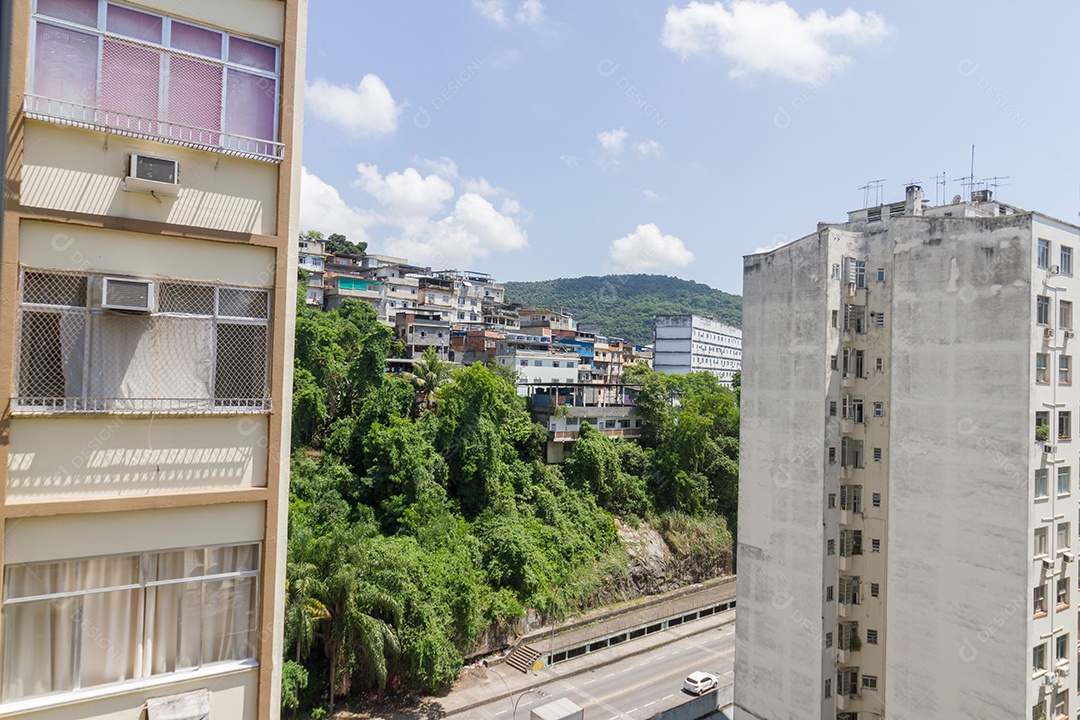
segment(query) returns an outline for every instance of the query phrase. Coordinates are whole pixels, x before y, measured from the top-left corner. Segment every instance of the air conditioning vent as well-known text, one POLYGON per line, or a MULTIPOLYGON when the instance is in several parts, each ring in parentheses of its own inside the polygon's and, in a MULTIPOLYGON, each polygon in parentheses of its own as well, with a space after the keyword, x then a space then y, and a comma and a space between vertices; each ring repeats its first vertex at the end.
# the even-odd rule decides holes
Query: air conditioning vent
POLYGON ((129 173, 124 183, 124 189, 128 191, 150 193, 156 195, 175 197, 179 194, 178 164, 176 160, 132 153, 130 157, 129 173))
POLYGON ((137 312, 149 312, 153 309, 154 291, 154 281, 104 277, 102 285, 102 301, 100 306, 104 309, 137 312))

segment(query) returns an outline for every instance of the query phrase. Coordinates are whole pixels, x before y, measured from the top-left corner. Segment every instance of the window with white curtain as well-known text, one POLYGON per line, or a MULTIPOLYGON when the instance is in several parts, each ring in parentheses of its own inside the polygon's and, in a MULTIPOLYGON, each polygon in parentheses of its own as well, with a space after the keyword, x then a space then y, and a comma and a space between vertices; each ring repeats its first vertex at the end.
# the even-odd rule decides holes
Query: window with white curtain
POLYGON ((6 566, 4 580, 2 698, 4 702, 126 681, 185 670, 194 670, 220 663, 253 659, 257 654, 260 545, 244 544, 6 566))
POLYGON ((262 412, 270 410, 269 387, 269 291, 261 288, 232 287, 156 278, 145 291, 149 313, 113 312, 101 307, 102 275, 22 268, 19 303, 16 396, 12 402, 14 412, 262 412))
POLYGON ((113 128, 132 134, 184 145, 207 146, 270 160, 281 160, 282 154, 277 138, 280 53, 276 46, 166 16, 100 0, 36 0, 26 107, 31 116, 113 128))

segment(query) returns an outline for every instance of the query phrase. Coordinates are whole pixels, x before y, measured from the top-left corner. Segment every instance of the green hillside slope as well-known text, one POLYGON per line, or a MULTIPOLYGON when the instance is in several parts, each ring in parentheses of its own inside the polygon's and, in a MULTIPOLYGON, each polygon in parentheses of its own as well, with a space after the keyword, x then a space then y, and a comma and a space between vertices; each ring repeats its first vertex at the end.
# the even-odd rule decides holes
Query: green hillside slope
POLYGON ((741 327, 741 296, 723 292, 700 283, 662 275, 633 274, 566 278, 534 282, 505 282, 507 300, 529 306, 545 306, 565 308, 580 322, 600 324, 600 334, 622 338, 640 345, 652 342, 653 315, 690 313, 712 316, 721 321, 741 327))

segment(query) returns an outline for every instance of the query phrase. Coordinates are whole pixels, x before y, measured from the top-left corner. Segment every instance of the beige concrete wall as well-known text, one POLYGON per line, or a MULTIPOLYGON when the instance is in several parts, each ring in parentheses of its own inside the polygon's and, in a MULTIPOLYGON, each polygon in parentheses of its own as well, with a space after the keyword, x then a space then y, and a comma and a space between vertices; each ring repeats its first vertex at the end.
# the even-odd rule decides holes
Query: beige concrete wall
POLYGON ((27 207, 121 217, 242 233, 275 234, 278 165, 272 163, 250 160, 87 130, 73 129, 47 122, 27 120, 25 128, 25 145, 21 197, 27 207), (124 191, 122 182, 128 174, 132 152, 178 160, 179 197, 156 197, 146 193, 124 191))
POLYGON ((1034 447, 1029 402, 1034 306, 1030 275, 1030 231, 1023 216, 1002 219, 906 218, 892 222, 893 294, 888 524, 886 706, 896 716, 936 718, 1030 718, 1027 696, 1031 661, 1028 633, 1031 601, 1028 458, 1034 447))
POLYGON ((128 232, 119 232, 97 228, 32 221, 24 221, 20 228, 19 247, 20 264, 35 267, 102 272, 152 277, 159 276, 189 280, 266 287, 273 287, 275 267, 275 252, 267 248, 128 232))
POLYGON ((15 713, 4 713, 4 717, 31 718, 35 720, 69 720, 76 717, 85 720, 144 720, 143 707, 147 698, 178 694, 205 688, 210 690, 211 718, 222 718, 230 720, 254 720, 257 716, 255 698, 257 693, 258 673, 257 668, 164 685, 160 684, 134 691, 117 693, 103 698, 67 703, 42 709, 15 713))
POLYGON ((140 0, 131 4, 141 5, 175 17, 188 18, 200 24, 216 26, 223 29, 281 44, 284 37, 284 13, 285 3, 280 0, 230 0, 223 2, 216 0, 140 0))
POLYGON ((266 416, 169 418, 132 418, 113 416, 93 418, 16 418, 11 421, 7 498, 11 504, 47 500, 113 497, 266 486, 266 436, 268 422, 266 416))
POLYGON ((830 240, 826 233, 812 235, 767 254, 750 256, 744 259, 743 360, 739 488, 737 648, 735 702, 738 707, 770 720, 822 720, 822 678, 828 655, 823 645, 825 539, 825 472, 822 457, 825 440, 829 369, 826 343, 828 322, 827 299, 830 240))
POLYGON ((8 519, 5 530, 4 563, 26 563, 179 548, 261 541, 265 534, 265 507, 263 503, 250 502, 217 505, 110 512, 76 516, 62 515, 8 519))

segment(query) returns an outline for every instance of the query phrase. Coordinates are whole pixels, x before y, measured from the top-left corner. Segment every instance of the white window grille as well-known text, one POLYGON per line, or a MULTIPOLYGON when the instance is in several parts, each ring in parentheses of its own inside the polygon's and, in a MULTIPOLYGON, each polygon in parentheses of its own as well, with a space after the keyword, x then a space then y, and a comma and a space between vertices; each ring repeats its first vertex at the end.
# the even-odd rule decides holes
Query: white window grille
POLYGON ((4 569, 2 702, 104 685, 255 658, 258 646, 258 604, 261 548, 257 543, 231 546, 182 549, 31 564, 11 564, 4 569))
POLYGON ((107 312, 100 308, 101 275, 22 268, 20 274, 15 393, 11 406, 15 414, 58 413, 269 412, 269 291, 264 289, 220 286, 169 279, 155 279, 150 313, 107 312))
POLYGON ((38 0, 31 30, 31 59, 24 108, 28 117, 189 147, 209 147, 218 152, 277 162, 283 158, 283 145, 277 141, 280 53, 277 47, 177 19, 100 0, 38 0))

